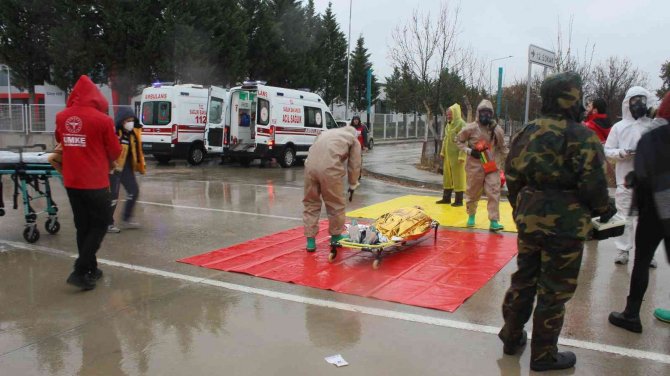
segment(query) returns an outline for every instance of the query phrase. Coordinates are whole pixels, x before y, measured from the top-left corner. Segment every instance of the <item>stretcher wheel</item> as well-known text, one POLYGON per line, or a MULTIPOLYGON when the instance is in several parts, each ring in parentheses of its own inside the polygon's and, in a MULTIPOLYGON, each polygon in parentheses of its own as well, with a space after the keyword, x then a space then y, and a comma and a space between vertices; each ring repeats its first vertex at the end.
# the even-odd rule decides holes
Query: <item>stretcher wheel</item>
POLYGON ((328 261, 332 263, 336 259, 337 255, 337 250, 334 248, 332 248, 328 258, 328 261))
POLYGON ((48 219, 45 224, 45 228, 47 232, 51 234, 55 234, 59 232, 60 228, 60 224, 57 219, 48 219))
POLYGON ((381 259, 376 259, 374 260, 372 265, 373 269, 377 270, 379 267, 381 263, 381 259))
POLYGON ((33 226, 28 226, 24 229, 23 234, 24 239, 28 242, 30 243, 34 243, 39 239, 40 235, 39 231, 36 226, 32 225, 33 226))

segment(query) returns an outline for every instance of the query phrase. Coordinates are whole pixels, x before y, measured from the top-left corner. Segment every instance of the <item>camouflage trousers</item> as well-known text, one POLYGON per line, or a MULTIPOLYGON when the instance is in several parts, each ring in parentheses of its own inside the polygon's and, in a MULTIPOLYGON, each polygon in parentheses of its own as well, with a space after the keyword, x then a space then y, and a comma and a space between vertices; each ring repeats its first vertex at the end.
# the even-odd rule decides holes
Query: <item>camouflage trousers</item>
POLYGON ((537 302, 533 318, 533 328, 531 346, 531 360, 536 361, 555 358, 557 351, 557 343, 563 325, 566 303, 572 298, 577 286, 577 281, 582 259, 583 241, 576 239, 541 237, 518 234, 518 269, 512 276, 511 285, 505 295, 502 310, 505 323, 500 332, 500 338, 504 341, 516 341, 521 337, 524 325, 531 317, 535 295, 537 295, 537 302))

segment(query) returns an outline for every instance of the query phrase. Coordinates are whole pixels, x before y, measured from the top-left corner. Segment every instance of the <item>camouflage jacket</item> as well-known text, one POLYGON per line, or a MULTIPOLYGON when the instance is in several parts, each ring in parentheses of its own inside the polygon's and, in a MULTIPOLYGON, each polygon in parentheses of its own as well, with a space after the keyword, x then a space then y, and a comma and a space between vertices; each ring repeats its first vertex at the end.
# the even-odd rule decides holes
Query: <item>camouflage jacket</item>
POLYGON ((512 142, 505 169, 510 202, 514 210, 514 218, 520 234, 582 239, 586 239, 592 229, 591 222, 591 214, 606 212, 609 198, 605 173, 605 161, 603 148, 598 138, 591 130, 563 117, 554 117, 544 116, 528 124, 517 134, 512 142))

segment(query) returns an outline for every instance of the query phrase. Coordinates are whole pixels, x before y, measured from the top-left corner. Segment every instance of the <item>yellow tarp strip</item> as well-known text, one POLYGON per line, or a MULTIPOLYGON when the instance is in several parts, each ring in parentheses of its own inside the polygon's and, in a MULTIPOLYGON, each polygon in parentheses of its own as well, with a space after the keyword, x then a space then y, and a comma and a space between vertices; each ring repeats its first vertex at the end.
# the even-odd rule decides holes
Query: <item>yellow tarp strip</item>
MULTIPOLYGON (((383 214, 404 207, 417 205, 422 207, 431 218, 439 222, 441 226, 466 228, 467 217, 465 206, 459 207, 435 203, 441 197, 431 196, 407 195, 352 211, 347 213, 347 217, 376 219, 383 214)), ((504 231, 509 232, 518 232, 512 217, 512 208, 508 201, 500 201, 500 219, 499 223, 505 227, 504 231)), ((475 228, 482 229, 489 229, 490 224, 486 208, 487 204, 487 200, 481 200, 477 208, 475 228)))

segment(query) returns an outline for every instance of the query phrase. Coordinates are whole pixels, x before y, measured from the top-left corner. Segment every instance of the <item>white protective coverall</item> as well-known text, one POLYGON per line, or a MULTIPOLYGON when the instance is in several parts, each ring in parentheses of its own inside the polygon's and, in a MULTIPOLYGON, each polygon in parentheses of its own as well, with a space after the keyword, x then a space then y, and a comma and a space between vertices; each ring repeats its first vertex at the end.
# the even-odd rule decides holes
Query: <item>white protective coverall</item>
POLYGON ((505 142, 503 129, 493 120, 489 126, 479 124, 479 111, 485 108, 493 111, 493 107, 490 101, 483 99, 477 108, 475 121, 466 125, 457 136, 456 141, 459 148, 467 154, 465 167, 466 177, 466 189, 465 194, 467 214, 471 216, 475 215, 482 192, 486 193, 488 202, 487 206, 489 221, 499 221, 499 206, 501 186, 501 178, 498 171, 486 174, 479 159, 470 156, 470 152, 480 140, 486 141, 492 149, 496 164, 498 169, 502 168, 508 151, 505 142))
POLYGON ((329 222, 329 235, 340 235, 344 230, 346 201, 343 184, 343 177, 348 174, 349 187, 357 187, 361 166, 361 146, 357 139, 357 132, 355 128, 350 126, 328 130, 321 133, 310 148, 305 164, 304 198, 303 202, 304 206, 303 219, 305 237, 314 238, 318 232, 318 224, 323 200, 325 204, 329 222))
POLYGON ((647 107, 651 106, 653 98, 649 91, 636 85, 628 90, 622 103, 622 120, 614 124, 607 138, 604 148, 606 157, 615 163, 616 184, 615 201, 618 215, 628 218, 628 222, 622 236, 615 238, 615 245, 619 251, 629 251, 633 249, 636 217, 629 217, 632 200, 633 190, 624 187, 625 176, 634 169, 634 155, 626 153, 626 150, 636 150, 637 144, 643 134, 652 129, 652 121, 646 116, 634 120, 629 107, 630 98, 637 96, 645 96, 647 100, 647 107))

